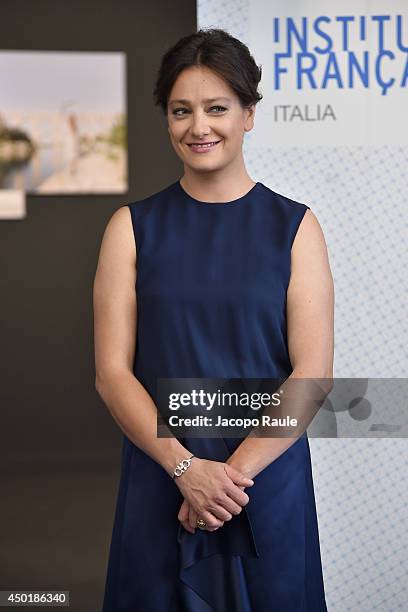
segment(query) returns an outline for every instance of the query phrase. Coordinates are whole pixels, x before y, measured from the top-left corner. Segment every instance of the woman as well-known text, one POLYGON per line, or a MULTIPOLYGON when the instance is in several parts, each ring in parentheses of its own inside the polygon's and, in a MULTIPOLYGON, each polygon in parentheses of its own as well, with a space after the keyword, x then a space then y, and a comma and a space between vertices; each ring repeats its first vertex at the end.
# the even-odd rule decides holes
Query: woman
POLYGON ((319 223, 309 207, 279 194, 248 176, 242 150, 243 135, 253 128, 261 72, 245 45, 222 30, 208 29, 183 38, 163 57, 155 90, 156 102, 166 115, 171 143, 184 165, 183 177, 149 198, 120 207, 111 217, 103 237, 94 288, 96 388, 124 434, 121 476, 109 558, 103 612, 293 612, 326 610, 308 437, 290 438, 157 438, 157 386, 159 378, 331 378, 333 355, 333 287, 324 238, 319 223), (192 458, 181 471, 176 469, 182 460, 192 458))

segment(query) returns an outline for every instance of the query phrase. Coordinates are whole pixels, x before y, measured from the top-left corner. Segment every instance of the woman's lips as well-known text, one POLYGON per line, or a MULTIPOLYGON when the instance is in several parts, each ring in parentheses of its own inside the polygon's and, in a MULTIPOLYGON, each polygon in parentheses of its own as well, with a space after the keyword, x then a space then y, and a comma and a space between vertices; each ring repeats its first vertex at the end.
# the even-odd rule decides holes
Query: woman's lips
POLYGON ((201 145, 195 144, 188 145, 191 151, 201 154, 204 153, 211 151, 218 145, 220 141, 214 141, 214 142, 206 144, 201 145))

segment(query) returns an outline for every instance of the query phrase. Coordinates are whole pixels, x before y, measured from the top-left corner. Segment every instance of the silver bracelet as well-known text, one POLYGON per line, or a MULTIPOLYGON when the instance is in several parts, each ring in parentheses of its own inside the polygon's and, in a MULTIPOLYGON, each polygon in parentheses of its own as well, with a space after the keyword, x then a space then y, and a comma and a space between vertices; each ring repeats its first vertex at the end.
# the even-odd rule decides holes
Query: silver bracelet
POLYGON ((175 476, 179 476, 187 470, 191 463, 191 459, 195 456, 193 454, 190 458, 182 460, 176 467, 174 471, 174 473, 172 477, 174 479, 175 476))

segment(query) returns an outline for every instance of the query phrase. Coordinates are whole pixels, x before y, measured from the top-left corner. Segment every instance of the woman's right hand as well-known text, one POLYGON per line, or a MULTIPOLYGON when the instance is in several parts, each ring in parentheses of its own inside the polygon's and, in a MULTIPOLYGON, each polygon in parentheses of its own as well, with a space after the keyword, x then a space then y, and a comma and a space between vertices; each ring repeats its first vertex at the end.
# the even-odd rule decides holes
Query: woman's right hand
POLYGON ((174 479, 184 497, 194 509, 199 516, 205 521, 210 529, 214 529, 220 527, 234 515, 238 515, 250 499, 242 488, 253 486, 254 482, 226 463, 194 457, 188 469, 182 474, 174 479))

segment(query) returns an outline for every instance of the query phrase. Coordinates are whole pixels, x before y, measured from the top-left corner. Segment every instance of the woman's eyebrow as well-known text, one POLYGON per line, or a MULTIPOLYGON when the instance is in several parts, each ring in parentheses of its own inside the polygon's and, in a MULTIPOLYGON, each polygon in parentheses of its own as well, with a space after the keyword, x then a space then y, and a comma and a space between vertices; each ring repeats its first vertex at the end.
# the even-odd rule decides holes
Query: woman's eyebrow
MULTIPOLYGON (((222 96, 208 99, 204 99, 203 102, 207 104, 208 103, 214 102, 218 100, 224 100, 228 102, 231 102, 230 98, 222 96)), ((186 104, 190 104, 190 101, 186 99, 176 99, 170 101, 169 104, 177 103, 186 104)))

